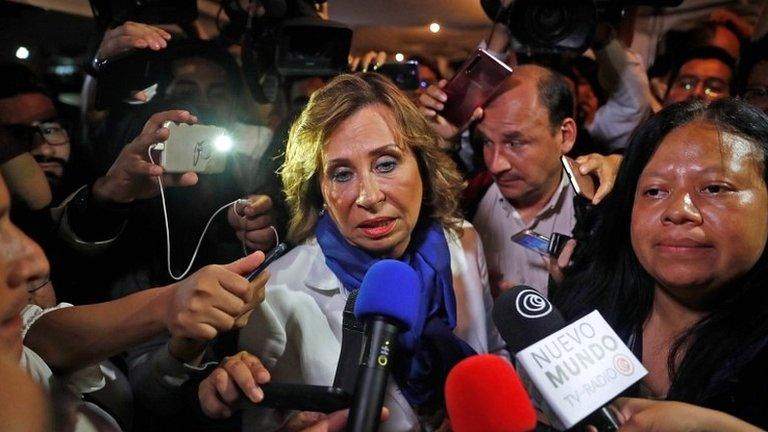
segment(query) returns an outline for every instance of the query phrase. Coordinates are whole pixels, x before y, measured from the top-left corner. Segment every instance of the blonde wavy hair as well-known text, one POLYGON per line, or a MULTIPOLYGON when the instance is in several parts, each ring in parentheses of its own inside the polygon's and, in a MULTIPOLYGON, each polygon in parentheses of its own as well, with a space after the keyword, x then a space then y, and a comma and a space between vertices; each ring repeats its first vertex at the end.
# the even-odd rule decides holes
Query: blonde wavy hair
POLYGON ((397 127, 394 132, 396 144, 403 148, 410 148, 415 154, 424 188, 424 195, 419 219, 430 218, 438 221, 451 232, 460 236, 461 217, 459 209, 459 197, 465 185, 454 163, 440 148, 441 138, 433 131, 415 105, 388 79, 376 73, 342 74, 313 94, 307 106, 292 126, 288 137, 285 160, 280 170, 281 177, 291 215, 288 228, 288 239, 294 244, 300 243, 313 234, 323 205, 323 199, 320 186, 320 176, 322 172, 322 152, 327 141, 340 124, 366 106, 381 105, 390 109, 394 115, 397 127))

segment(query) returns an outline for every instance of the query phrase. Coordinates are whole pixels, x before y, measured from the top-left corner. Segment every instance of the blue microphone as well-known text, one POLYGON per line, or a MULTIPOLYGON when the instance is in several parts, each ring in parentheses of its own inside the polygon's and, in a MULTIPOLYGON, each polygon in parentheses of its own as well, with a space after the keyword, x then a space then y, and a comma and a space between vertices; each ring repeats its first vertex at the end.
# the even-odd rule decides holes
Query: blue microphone
POLYGON ((358 375, 347 427, 349 432, 373 432, 378 431, 381 413, 391 362, 396 353, 398 335, 414 326, 421 309, 421 283, 415 271, 405 263, 394 260, 382 260, 371 266, 363 279, 355 305, 355 316, 365 324, 365 347, 358 370, 358 375))

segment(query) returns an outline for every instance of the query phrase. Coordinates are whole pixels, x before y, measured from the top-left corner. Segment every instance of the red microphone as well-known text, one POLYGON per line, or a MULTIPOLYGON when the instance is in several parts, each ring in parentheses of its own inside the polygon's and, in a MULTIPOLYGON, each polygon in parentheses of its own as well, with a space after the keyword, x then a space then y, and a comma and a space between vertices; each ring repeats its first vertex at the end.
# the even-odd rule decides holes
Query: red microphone
POLYGON ((456 432, 521 432, 534 430, 537 422, 537 416, 529 397, 512 366, 504 359, 496 355, 484 354, 467 358, 458 363, 449 373, 445 385, 445 393, 446 405, 452 428, 456 432))

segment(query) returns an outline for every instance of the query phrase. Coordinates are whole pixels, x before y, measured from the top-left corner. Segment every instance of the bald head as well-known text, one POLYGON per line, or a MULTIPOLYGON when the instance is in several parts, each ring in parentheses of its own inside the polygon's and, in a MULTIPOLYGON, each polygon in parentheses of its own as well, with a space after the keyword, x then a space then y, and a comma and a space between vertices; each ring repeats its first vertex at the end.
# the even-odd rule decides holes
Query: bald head
POLYGON ((550 128, 558 128, 564 119, 574 117, 574 101, 572 91, 565 78, 558 73, 539 65, 527 64, 515 68, 514 73, 507 78, 492 98, 487 108, 509 103, 511 99, 515 99, 526 104, 531 108, 541 106, 548 113, 550 128), (531 100, 523 102, 519 98, 526 96, 531 100))

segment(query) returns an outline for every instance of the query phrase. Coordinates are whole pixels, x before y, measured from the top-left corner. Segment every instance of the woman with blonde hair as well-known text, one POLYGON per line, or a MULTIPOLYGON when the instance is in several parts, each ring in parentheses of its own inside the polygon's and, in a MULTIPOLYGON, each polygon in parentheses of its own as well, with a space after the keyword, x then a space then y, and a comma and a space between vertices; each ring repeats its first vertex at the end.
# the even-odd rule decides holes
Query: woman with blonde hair
MULTIPOLYGON (((423 421, 439 426, 442 421, 442 389, 445 376, 455 362, 475 353, 503 352, 503 343, 488 317, 492 303, 480 240, 474 229, 460 218, 457 202, 464 183, 450 158, 440 151, 439 140, 414 105, 391 82, 377 74, 340 75, 314 94, 291 130, 281 174, 292 216, 289 225, 289 240, 298 246, 271 266, 266 301, 253 314, 240 335, 240 347, 259 357, 269 371, 272 381, 331 386, 340 356, 343 311, 349 294, 358 289, 369 266, 384 258, 401 260, 411 266, 420 277, 424 307, 413 329, 401 335, 399 352, 384 401, 391 414, 381 429, 385 431, 421 430, 423 421)), ((253 407, 244 414, 244 426, 249 430, 273 430, 286 419, 277 412, 253 407)), ((226 417, 227 409, 207 413, 226 417)))

